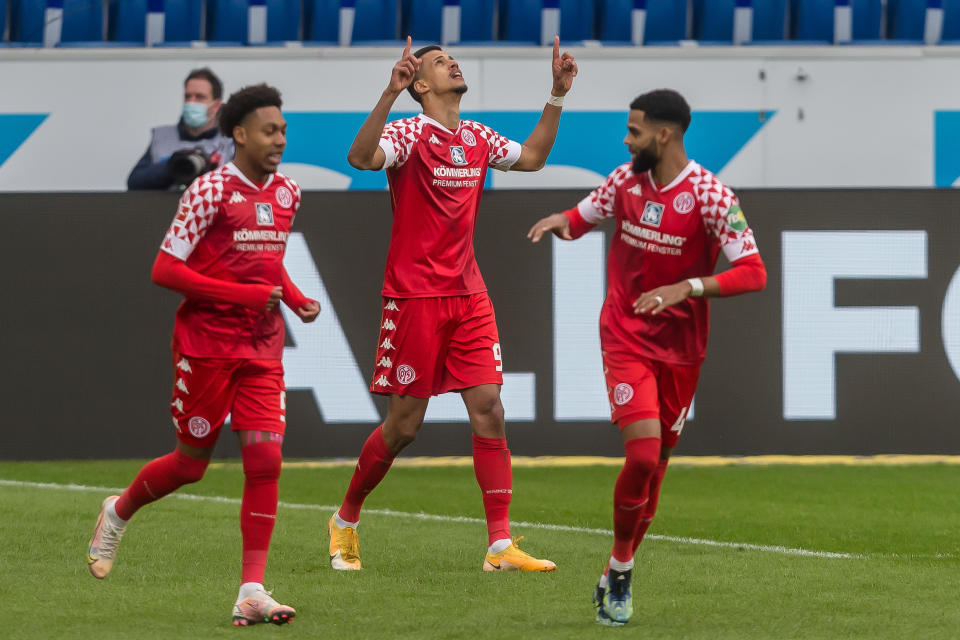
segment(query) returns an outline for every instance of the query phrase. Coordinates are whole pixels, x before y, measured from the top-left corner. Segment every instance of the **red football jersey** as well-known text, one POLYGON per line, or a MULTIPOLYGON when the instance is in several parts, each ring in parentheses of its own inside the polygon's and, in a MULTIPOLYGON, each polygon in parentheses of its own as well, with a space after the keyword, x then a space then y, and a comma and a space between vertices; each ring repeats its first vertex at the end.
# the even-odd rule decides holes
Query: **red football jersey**
POLYGON ((379 145, 386 154, 385 167, 389 184, 393 214, 391 241, 387 258, 383 295, 392 298, 402 298, 466 295, 487 291, 474 255, 473 240, 475 223, 488 166, 507 171, 521 155, 521 145, 476 122, 463 120, 453 132, 434 120, 421 114, 417 117, 386 123, 379 145))
MULTIPOLYGON (((272 174, 261 188, 246 178, 232 162, 223 167, 198 177, 182 195, 177 213, 161 246, 162 250, 183 261, 193 270, 210 277, 232 282, 280 285, 283 259, 294 216, 300 205, 301 191, 295 181, 279 173, 272 174)), ((267 312, 236 305, 186 298, 177 311, 174 330, 173 345, 175 350, 188 356, 222 358, 281 359, 284 341, 284 326, 279 307, 267 312)))
POLYGON ((617 228, 612 239, 607 271, 608 287, 600 321, 602 349, 608 353, 639 354, 655 360, 675 364, 697 364, 704 359, 709 328, 707 298, 691 297, 652 316, 635 314, 631 305, 642 292, 690 278, 712 275, 721 249, 730 262, 758 252, 752 230, 748 227, 735 194, 696 162, 691 161, 672 183, 661 188, 654 183, 650 171, 635 176, 629 162, 615 169, 601 185, 577 205, 578 211, 586 222, 595 224, 609 217, 615 217, 617 228))

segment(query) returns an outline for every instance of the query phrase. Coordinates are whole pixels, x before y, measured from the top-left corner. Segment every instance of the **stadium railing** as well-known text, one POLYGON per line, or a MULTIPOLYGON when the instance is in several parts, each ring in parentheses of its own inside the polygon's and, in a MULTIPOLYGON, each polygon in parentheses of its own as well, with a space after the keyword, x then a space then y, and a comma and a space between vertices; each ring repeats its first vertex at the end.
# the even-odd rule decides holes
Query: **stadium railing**
POLYGON ((6 46, 242 46, 246 45, 395 46, 409 34, 418 42, 493 45, 546 45, 558 34, 564 43, 606 46, 696 45, 956 44, 960 37, 960 0, 0 0, 0 44, 6 46))

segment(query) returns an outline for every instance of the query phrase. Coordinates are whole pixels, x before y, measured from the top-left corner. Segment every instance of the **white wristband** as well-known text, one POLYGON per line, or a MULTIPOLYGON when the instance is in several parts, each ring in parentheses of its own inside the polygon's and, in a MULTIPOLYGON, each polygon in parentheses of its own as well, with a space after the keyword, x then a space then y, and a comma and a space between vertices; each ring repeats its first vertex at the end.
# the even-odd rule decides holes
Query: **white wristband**
POLYGON ((562 107, 564 100, 564 96, 555 96, 551 94, 546 103, 557 107, 562 107))
POLYGON ((703 296, 704 292, 704 286, 702 280, 699 278, 691 278, 686 281, 690 284, 691 288, 690 297, 699 297, 703 296))

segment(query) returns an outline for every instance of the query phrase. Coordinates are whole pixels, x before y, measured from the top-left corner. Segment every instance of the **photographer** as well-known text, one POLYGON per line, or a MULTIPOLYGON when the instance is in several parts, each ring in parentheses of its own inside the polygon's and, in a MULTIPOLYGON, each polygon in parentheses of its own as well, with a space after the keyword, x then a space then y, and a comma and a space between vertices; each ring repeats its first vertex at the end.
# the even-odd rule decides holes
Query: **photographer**
POLYGON ((129 190, 153 190, 182 189, 201 174, 224 165, 232 160, 234 152, 233 141, 220 133, 217 124, 217 118, 222 102, 222 82, 209 68, 201 68, 190 72, 184 83, 184 101, 181 117, 177 124, 157 127, 152 130, 150 145, 128 177, 127 184, 129 190))

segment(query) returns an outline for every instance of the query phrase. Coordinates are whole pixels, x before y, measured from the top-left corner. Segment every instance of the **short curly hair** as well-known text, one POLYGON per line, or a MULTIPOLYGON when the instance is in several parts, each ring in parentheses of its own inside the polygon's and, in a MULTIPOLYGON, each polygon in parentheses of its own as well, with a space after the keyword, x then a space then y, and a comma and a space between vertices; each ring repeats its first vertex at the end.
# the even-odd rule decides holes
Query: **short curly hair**
POLYGON ((273 106, 278 108, 282 107, 281 95, 276 88, 263 84, 244 87, 230 95, 229 99, 221 108, 218 119, 221 132, 227 137, 232 138, 234 128, 242 123, 247 116, 259 108, 273 106))

